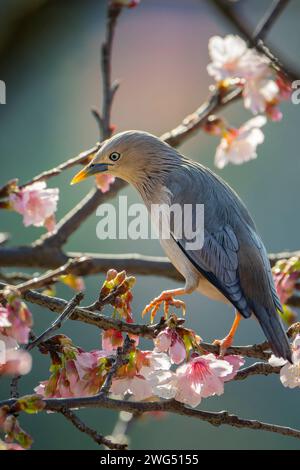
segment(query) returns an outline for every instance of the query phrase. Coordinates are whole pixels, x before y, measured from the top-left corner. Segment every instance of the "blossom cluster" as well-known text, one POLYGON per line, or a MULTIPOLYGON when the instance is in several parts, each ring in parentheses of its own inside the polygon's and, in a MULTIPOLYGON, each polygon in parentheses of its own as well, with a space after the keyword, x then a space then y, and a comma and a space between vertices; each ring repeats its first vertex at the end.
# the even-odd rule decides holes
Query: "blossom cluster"
POLYGON ((0 429, 5 435, 4 441, 0 438, 0 450, 24 450, 30 448, 32 443, 32 439, 20 426, 17 417, 9 412, 9 406, 3 406, 0 410, 0 429))
POLYGON ((9 195, 9 207, 23 216, 23 222, 26 227, 32 225, 38 227, 44 226, 49 231, 53 231, 55 228, 55 219, 54 214, 57 209, 57 204, 59 197, 59 188, 47 188, 45 181, 40 181, 20 188, 16 187, 9 195))
POLYGON ((297 334, 293 341, 292 346, 292 359, 293 363, 292 364, 286 361, 281 358, 277 358, 273 354, 269 360, 270 364, 275 367, 281 367, 280 372, 280 379, 282 383, 285 387, 292 388, 300 387, 300 334, 297 334))
POLYGON ((278 261, 273 268, 273 276, 277 292, 279 296, 281 302, 283 306, 283 318, 288 324, 292 324, 296 320, 297 316, 296 312, 290 307, 287 303, 290 297, 294 294, 296 287, 297 282, 300 277, 300 258, 295 256, 287 260, 283 259, 278 261))
POLYGON ((58 335, 51 338, 51 344, 55 346, 56 352, 51 354, 52 363, 50 369, 51 374, 48 380, 43 381, 35 388, 35 392, 40 395, 46 397, 57 397, 92 396, 99 392, 104 380, 110 364, 110 356, 106 351, 100 350, 95 350, 87 352, 73 345, 72 341, 64 335, 58 335))
POLYGON ((254 48, 249 48, 244 40, 235 35, 228 35, 223 38, 216 35, 210 39, 208 47, 211 61, 207 67, 207 71, 216 81, 220 91, 225 92, 233 86, 241 88, 245 108, 255 115, 264 114, 252 119, 239 128, 228 126, 226 122, 219 118, 217 126, 207 126, 206 130, 213 134, 221 136, 221 142, 216 151, 215 164, 218 168, 222 168, 228 163, 241 164, 257 157, 256 149, 264 140, 264 135, 261 129, 265 124, 268 118, 273 121, 281 121, 282 113, 279 108, 281 102, 290 98, 291 92, 291 85, 272 68, 271 62, 265 55, 260 53, 254 48))
MULTIPOLYGON (((128 354, 124 365, 119 368, 113 379, 110 391, 111 395, 138 401, 152 399, 156 397, 173 398, 194 407, 200 403, 202 398, 217 395, 221 395, 224 391, 224 383, 231 380, 236 374, 240 366, 244 364, 244 359, 239 356, 226 356, 222 359, 212 354, 201 355, 197 353, 191 354, 189 360, 174 371, 170 370, 173 362, 168 354, 159 351, 157 347, 152 350, 141 351, 132 342, 132 347, 128 354)), ((104 349, 87 352, 73 345, 70 339, 61 334, 51 340, 60 346, 60 354, 52 354, 51 377, 47 380, 42 382, 35 388, 35 392, 44 397, 61 397, 90 396, 99 393, 116 354, 116 343, 110 342, 108 351, 104 349)), ((103 341, 101 347, 107 346, 107 341, 103 341)), ((181 362, 185 361, 185 357, 181 356, 181 362)), ((180 361, 177 355, 175 360, 180 361)), ((155 341, 156 345, 160 341, 155 341)))
POLYGON ((5 305, 0 305, 0 344, 1 350, 0 371, 0 375, 6 374, 11 375, 18 374, 23 375, 28 373, 31 369, 31 357, 29 353, 20 349, 19 348, 19 344, 27 344, 28 342, 30 330, 32 326, 32 317, 31 313, 24 302, 22 302, 14 292, 5 292, 5 305))
MULTIPOLYGON (((224 383, 232 379, 245 361, 241 356, 227 356, 220 358, 212 354, 200 353, 199 346, 200 339, 194 331, 182 327, 176 316, 172 314, 167 321, 167 326, 155 337, 153 350, 142 350, 138 348, 138 337, 131 335, 131 347, 127 352, 123 365, 119 367, 113 378, 110 393, 114 396, 140 401, 157 397, 171 398, 196 407, 204 397, 223 394, 224 390, 224 383)), ((44 397, 61 397, 90 396, 99 393, 116 355, 124 344, 123 332, 113 329, 108 329, 102 333, 102 349, 87 352, 73 345, 71 340, 62 334, 51 338, 51 345, 55 345, 55 353, 51 352, 51 374, 48 380, 43 381, 35 388, 35 392, 44 397)), ((109 270, 100 292, 100 301, 109 303, 114 306, 113 316, 124 319, 129 322, 133 321, 131 306, 133 278, 127 277, 125 272, 109 270)))
POLYGON ((23 411, 29 414, 35 414, 44 409, 45 405, 41 398, 36 395, 26 395, 16 401, 12 411, 7 404, 0 408, 0 431, 5 434, 4 441, 0 438, 0 450, 22 450, 29 449, 33 441, 30 435, 21 428, 17 418, 17 412, 23 411))
MULTIPOLYGON (((124 342, 124 338, 122 333, 112 328, 103 332, 102 337, 102 349, 98 350, 86 351, 73 345, 71 340, 63 335, 58 335, 51 338, 51 344, 55 344, 56 354, 51 354, 52 363, 50 368, 51 374, 49 379, 40 383, 35 390, 39 395, 51 397, 89 396, 98 393, 102 385, 118 347, 122 347, 124 342)), ((135 282, 135 278, 131 276, 127 276, 125 271, 118 272, 112 269, 107 272, 106 278, 100 290, 99 301, 101 305, 106 304, 110 304, 113 308, 113 318, 120 318, 129 323, 133 323, 133 318, 131 306, 132 296, 131 290, 135 282)), ((137 346, 139 338, 135 335, 129 335, 137 346)))

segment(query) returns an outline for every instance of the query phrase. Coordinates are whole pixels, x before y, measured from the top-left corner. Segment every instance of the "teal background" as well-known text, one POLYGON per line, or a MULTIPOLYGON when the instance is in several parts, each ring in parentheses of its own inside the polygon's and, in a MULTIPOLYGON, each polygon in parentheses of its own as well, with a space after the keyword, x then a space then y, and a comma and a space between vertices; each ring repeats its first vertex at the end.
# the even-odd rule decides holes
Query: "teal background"
MULTIPOLYGON (((23 182, 91 146, 98 140, 97 127, 90 111, 92 105, 99 105, 101 98, 99 59, 99 47, 104 35, 105 15, 105 0, 51 1, 0 0, 0 77, 7 85, 7 104, 0 107, 0 150, 1 162, 0 185, 16 176, 23 182)), ((234 32, 233 27, 205 0, 142 0, 138 8, 124 11, 118 26, 113 56, 113 76, 123 81, 114 103, 112 122, 121 130, 133 128, 146 130, 159 135, 175 126, 205 100, 211 80, 205 71, 208 61, 207 42, 212 35, 234 32)), ((258 159, 242 166, 227 166, 220 174, 236 189, 251 211, 269 252, 299 249, 299 107, 286 102, 282 107, 284 115, 283 123, 268 123, 265 129, 265 143, 259 147, 258 159)), ((144 419, 135 424, 130 433, 132 449, 296 449, 300 446, 296 440, 272 434, 227 427, 216 428, 202 422, 171 415, 162 420, 144 419)), ((253 377, 244 382, 228 384, 224 396, 204 400, 200 408, 210 410, 228 410, 241 416, 300 428, 299 391, 284 389, 277 377, 253 377)), ((97 449, 96 444, 59 416, 42 414, 35 416, 21 416, 21 423, 34 437, 33 449, 97 449)), ((233 318, 233 309, 194 294, 187 299, 187 326, 192 327, 207 341, 224 336, 233 318)), ((67 244, 67 250, 113 253, 134 252, 149 254, 162 254, 157 241, 101 241, 96 238, 97 217, 93 214, 67 244)), ((297 64, 300 39, 298 32, 300 1, 292 0, 267 39, 288 62, 297 64)), ((60 187, 61 195, 57 216, 61 217, 83 197, 91 186, 91 180, 71 188, 68 183, 75 171, 71 170, 51 181, 50 186, 60 187)), ((170 288, 178 285, 168 279, 139 276, 134 292, 134 310, 137 321, 144 305, 164 288, 170 288)), ((11 245, 30 243, 44 231, 36 228, 25 229, 18 214, 1 211, 0 216, 0 231, 11 232, 11 245)), ((212 168, 217 139, 200 132, 180 148, 182 152, 212 168)), ((94 328, 75 322, 67 322, 62 331, 73 338, 75 343, 88 350, 99 347, 99 332, 94 328)), ((48 377, 49 359, 34 352, 33 371, 21 381, 21 393, 30 393, 38 381, 48 377)), ((103 410, 90 410, 77 413, 101 433, 111 433, 117 414, 103 410)), ((241 0, 237 6, 241 16, 251 27, 255 26, 270 2, 266 0, 241 0)), ((264 340, 256 321, 244 321, 237 335, 237 344, 248 344, 264 340)), ((39 334, 53 319, 53 313, 31 305, 35 323, 34 331, 39 334)), ((251 116, 237 103, 223 112, 233 125, 239 125, 251 116)), ((102 274, 86 279, 86 302, 94 299, 103 280, 102 274)), ((69 299, 72 295, 70 288, 60 286, 57 294, 69 299)), ((8 382, 1 380, 1 398, 8 395, 8 382)), ((129 188, 121 193, 128 194, 131 201, 138 201, 138 196, 129 188)))

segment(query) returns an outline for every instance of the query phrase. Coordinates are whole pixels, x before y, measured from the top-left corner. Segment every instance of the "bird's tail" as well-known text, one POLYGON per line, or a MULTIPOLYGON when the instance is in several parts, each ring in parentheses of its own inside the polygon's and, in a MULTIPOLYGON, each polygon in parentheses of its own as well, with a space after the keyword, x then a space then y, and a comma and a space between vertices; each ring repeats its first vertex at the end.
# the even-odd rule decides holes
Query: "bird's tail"
POLYGON ((255 303, 253 306, 253 310, 254 314, 257 318, 270 344, 271 348, 273 352, 277 357, 281 357, 287 360, 292 364, 292 355, 290 345, 279 315, 275 309, 270 309, 259 304, 255 303))

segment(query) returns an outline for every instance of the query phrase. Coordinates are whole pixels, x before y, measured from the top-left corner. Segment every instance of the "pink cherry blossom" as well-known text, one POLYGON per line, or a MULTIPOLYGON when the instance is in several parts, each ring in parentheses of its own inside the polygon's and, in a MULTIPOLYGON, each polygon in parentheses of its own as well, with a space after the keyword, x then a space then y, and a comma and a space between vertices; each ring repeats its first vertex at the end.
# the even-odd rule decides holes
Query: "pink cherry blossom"
POLYGON ((178 385, 179 383, 178 391, 176 395, 180 401, 187 399, 185 395, 186 387, 185 381, 187 380, 189 389, 190 387, 193 393, 200 394, 203 398, 211 396, 224 394, 224 382, 229 375, 232 374, 233 368, 228 362, 217 358, 212 354, 209 354, 205 356, 197 356, 191 360, 188 364, 182 366, 177 369, 178 385))
POLYGON ((140 372, 143 376, 147 378, 154 372, 158 372, 168 370, 170 369, 171 365, 169 357, 165 354, 154 350, 155 351, 139 351, 142 358, 140 362, 140 372))
POLYGON ((278 105, 278 100, 274 99, 274 100, 268 103, 267 103, 265 111, 268 118, 273 121, 276 122, 278 122, 282 120, 283 116, 283 114, 278 105))
POLYGON ((11 325, 11 324, 8 319, 8 315, 9 315, 8 309, 0 305, 0 330, 1 328, 10 327, 11 325))
POLYGON ((10 194, 9 199, 12 208, 23 216, 23 222, 26 227, 32 225, 39 227, 41 226, 45 226, 52 230, 54 227, 54 214, 57 208, 57 204, 59 196, 59 188, 47 188, 45 182, 41 181, 24 187, 15 191, 10 194))
POLYGON ((276 74, 270 66, 270 61, 264 54, 260 54, 255 48, 248 48, 246 42, 238 36, 228 35, 223 38, 218 36, 212 37, 209 42, 209 53, 212 61, 207 68, 209 74, 218 82, 222 82, 229 79, 240 79, 243 84, 243 95, 245 108, 250 110, 255 114, 266 112, 269 118, 273 120, 279 120, 283 117, 277 106, 281 100, 289 99, 290 93, 290 87, 279 77, 276 74))
POLYGON ((138 401, 144 400, 151 397, 153 395, 152 388, 151 384, 142 376, 135 375, 134 377, 130 378, 118 378, 114 379, 111 387, 110 392, 114 395, 125 397, 127 394, 131 394, 131 399, 138 401))
POLYGON ((200 403, 202 399, 210 396, 223 394, 224 390, 224 382, 228 380, 233 373, 233 367, 228 361, 217 358, 213 353, 201 356, 195 355, 189 362, 177 368, 176 373, 170 371, 166 371, 159 376, 153 375, 149 378, 152 383, 154 393, 159 396, 165 398, 175 398, 176 400, 189 405, 195 407, 200 403))
POLYGON ((267 108, 276 98, 279 93, 279 88, 274 80, 269 79, 269 66, 265 70, 260 77, 259 75, 248 79, 245 84, 243 92, 244 102, 245 108, 251 110, 253 114, 256 114, 265 112, 267 108))
POLYGON ((288 273, 279 271, 275 272, 273 275, 276 288, 278 294, 281 302, 283 304, 287 303, 288 300, 292 295, 295 289, 297 281, 299 277, 299 273, 295 271, 296 272, 288 273))
POLYGON ((137 351, 135 363, 133 367, 126 367, 123 371, 119 372, 119 376, 113 379, 112 385, 110 391, 113 395, 120 395, 123 397, 129 394, 131 399, 137 401, 152 397, 153 395, 152 383, 154 383, 154 375, 155 377, 155 383, 158 379, 159 375, 163 373, 170 368, 171 364, 169 359, 166 354, 153 351, 137 351))
POLYGON ((216 151, 215 160, 215 165, 222 170, 229 162, 235 164, 241 164, 257 157, 256 149, 258 145, 262 144, 264 140, 264 135, 260 128, 265 125, 267 119, 263 116, 258 116, 248 121, 238 129, 230 129, 224 132, 223 137, 216 151))
POLYGON ((247 50, 247 45, 245 41, 238 36, 232 35, 228 35, 224 38, 217 36, 210 38, 208 46, 209 52, 212 62, 207 67, 208 74, 214 77, 217 82, 228 78, 240 77, 242 73, 240 65, 240 61, 247 50))
POLYGON ((292 358, 293 364, 291 364, 287 361, 281 358, 277 358, 276 356, 272 355, 268 362, 275 367, 282 367, 280 371, 280 379, 282 383, 285 387, 292 388, 296 388, 300 387, 300 333, 295 338, 292 344, 292 358))
POLYGON ((114 183, 115 179, 116 178, 111 175, 105 174, 98 174, 100 175, 96 175, 95 180, 96 178, 96 183, 97 187, 101 190, 102 193, 105 193, 109 191, 111 185, 114 183))
POLYGON ((179 364, 185 360, 186 356, 186 351, 185 346, 183 341, 175 329, 167 328, 161 332, 157 336, 154 341, 155 346, 155 350, 159 352, 168 352, 172 363, 179 364))
POLYGON ((229 363, 232 367, 233 368, 231 373, 227 375, 226 376, 224 379, 225 382, 230 381, 235 377, 239 369, 244 365, 245 361, 245 360, 242 356, 236 355, 226 355, 222 358, 229 363))
POLYGON ((0 375, 24 375, 30 372, 32 364, 32 360, 31 355, 27 352, 20 349, 17 343, 13 338, 0 334, 0 375))
POLYGON ((92 396, 99 392, 106 373, 105 368, 101 368, 101 360, 106 358, 107 351, 95 350, 90 352, 78 351, 75 359, 68 359, 63 362, 63 367, 55 366, 55 370, 47 381, 43 381, 34 389, 36 393, 45 397, 65 397, 88 396, 92 396))
POLYGON ((16 298, 7 303, 6 307, 0 306, 0 332, 5 335, 13 337, 18 343, 23 344, 27 344, 31 327, 32 327, 32 316, 25 303, 16 298), (8 322, 7 326, 3 326, 3 322, 8 322))

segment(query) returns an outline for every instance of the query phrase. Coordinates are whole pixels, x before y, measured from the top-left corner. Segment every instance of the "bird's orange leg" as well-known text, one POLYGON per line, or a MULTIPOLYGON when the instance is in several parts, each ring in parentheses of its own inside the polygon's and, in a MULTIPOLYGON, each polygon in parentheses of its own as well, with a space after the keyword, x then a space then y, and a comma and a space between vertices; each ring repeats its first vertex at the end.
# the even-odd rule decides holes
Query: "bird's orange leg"
POLYGON ((142 313, 142 317, 151 310, 151 322, 154 319, 156 314, 162 303, 164 303, 164 314, 166 318, 168 315, 170 305, 178 308, 182 308, 183 314, 185 316, 186 307, 184 302, 180 300, 175 300, 174 297, 175 296, 187 294, 186 288, 177 288, 179 289, 168 290, 164 291, 156 298, 151 301, 144 309, 142 313))
POLYGON ((241 314, 238 312, 236 312, 235 318, 231 328, 228 334, 224 339, 220 340, 215 340, 212 344, 218 345, 220 349, 220 356, 224 356, 226 352, 227 348, 229 348, 232 344, 234 337, 235 334, 238 328, 240 322, 242 318, 241 314))

